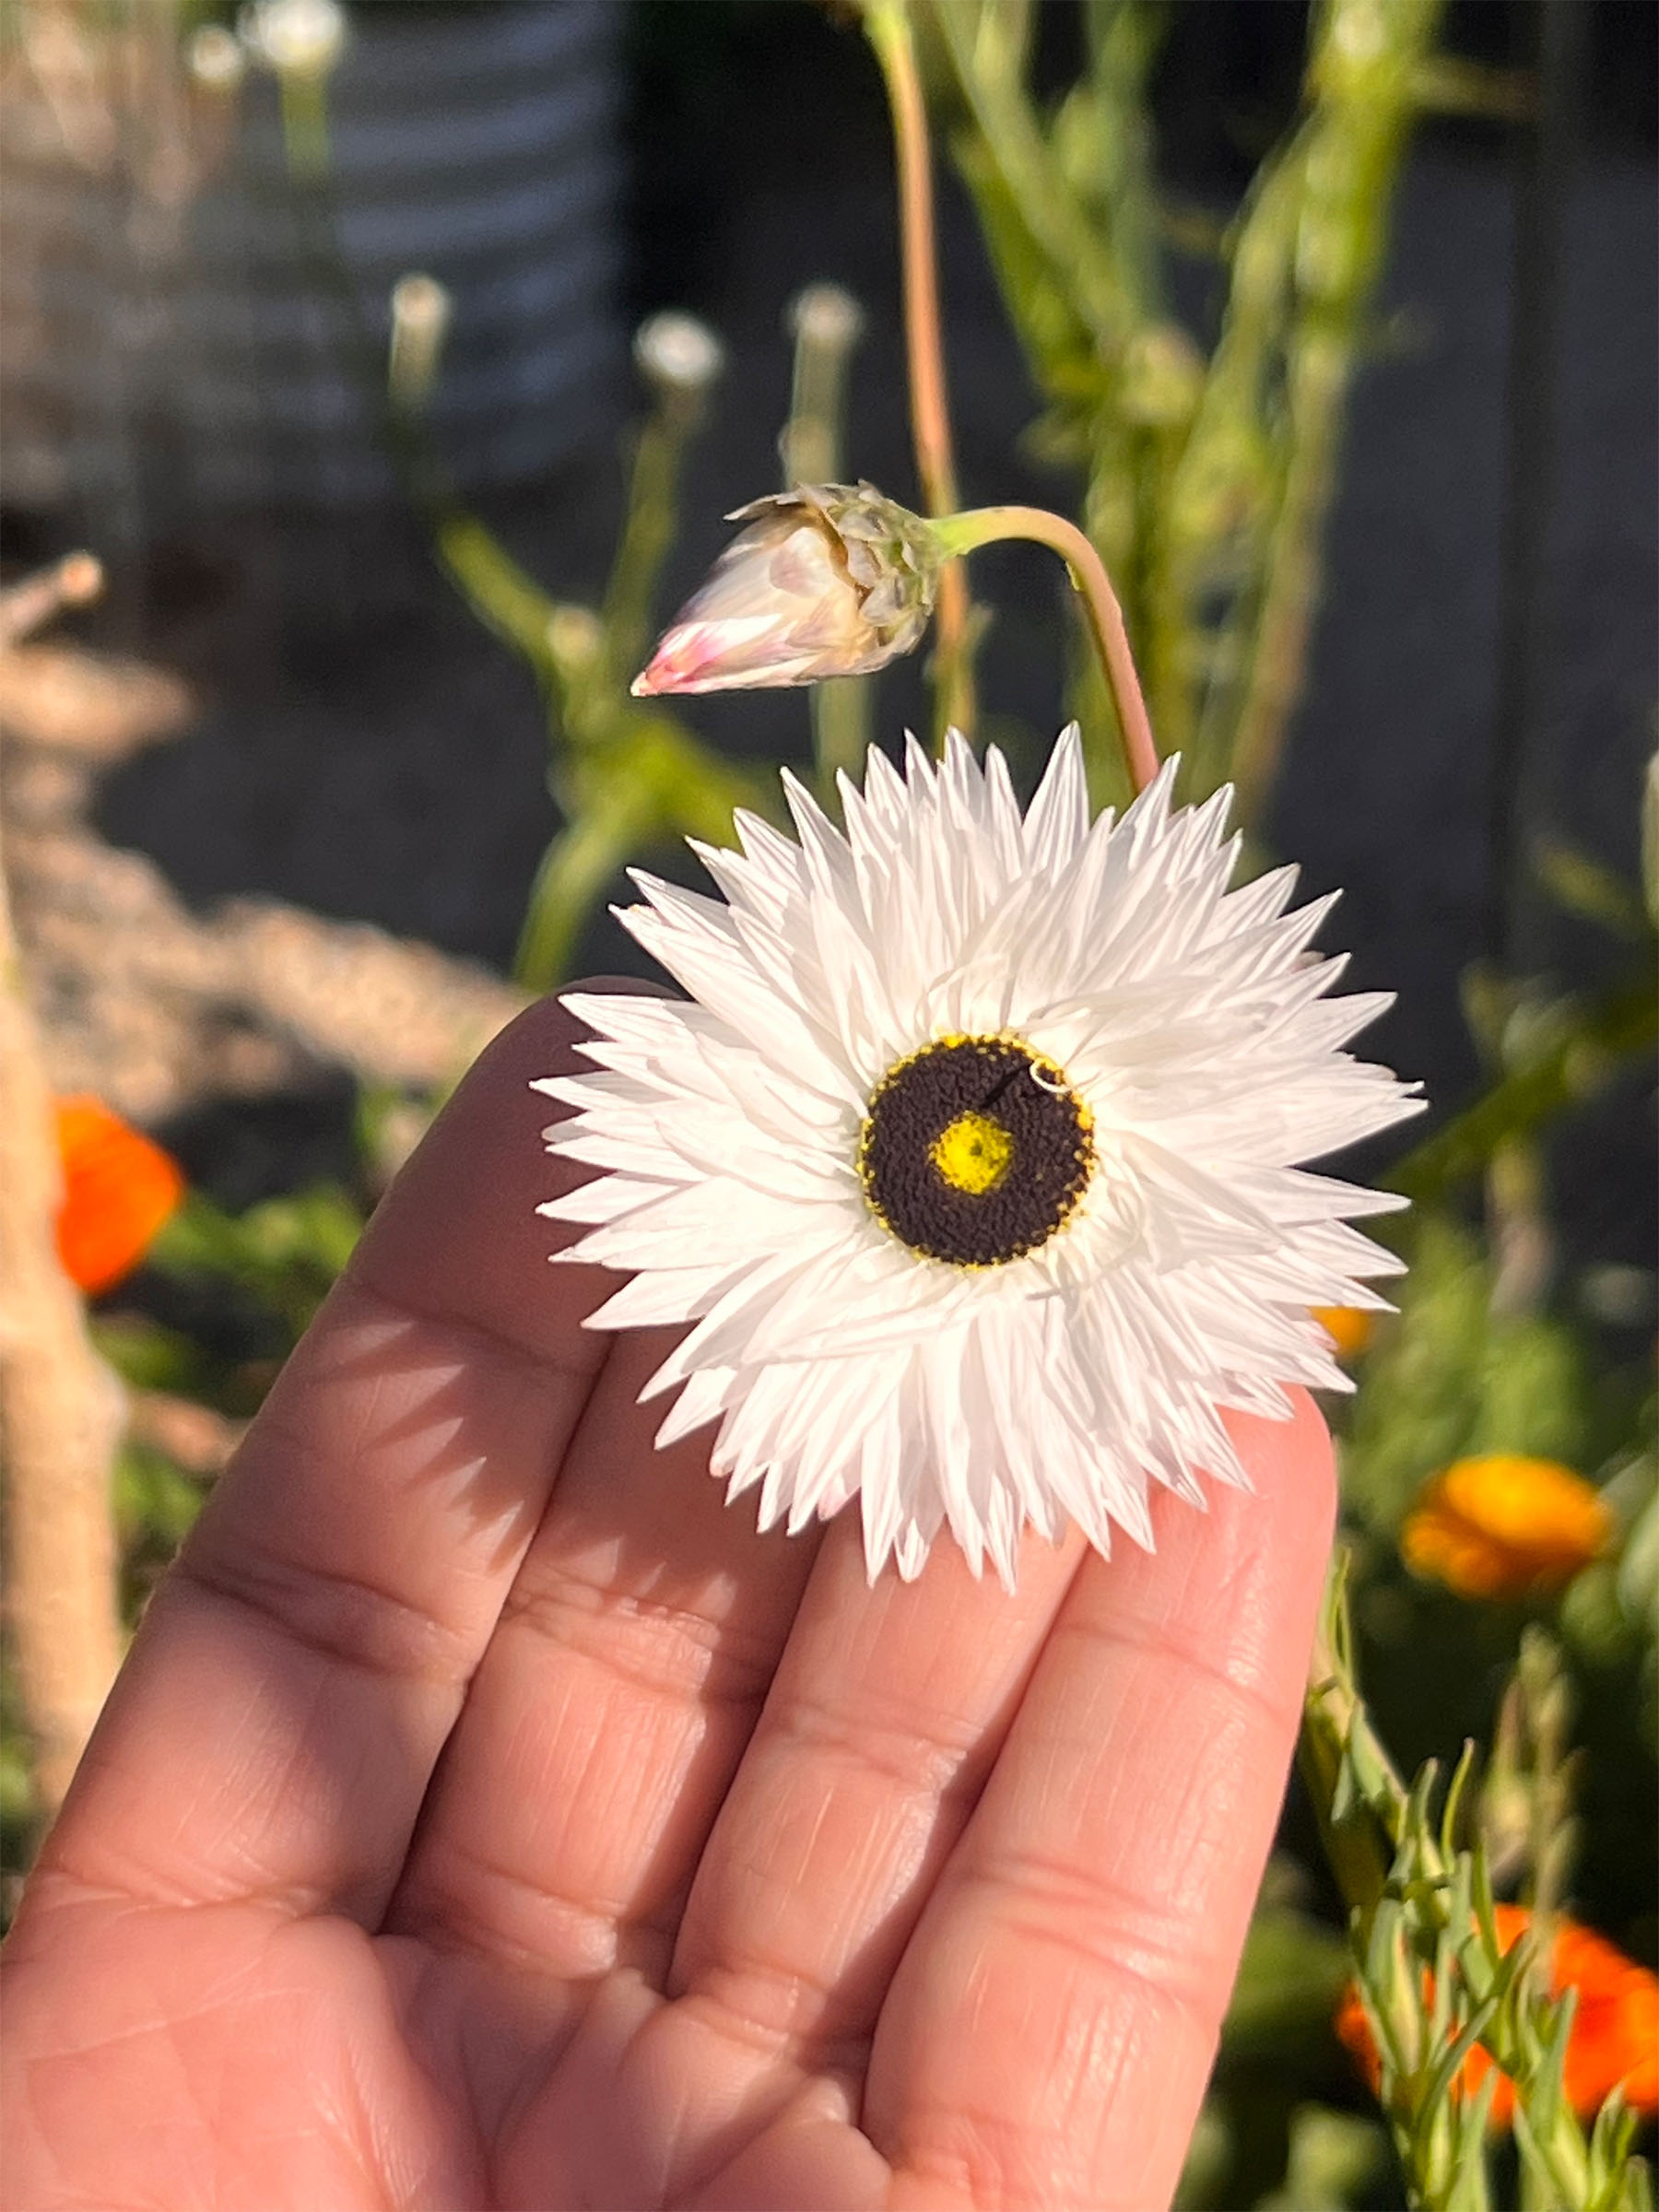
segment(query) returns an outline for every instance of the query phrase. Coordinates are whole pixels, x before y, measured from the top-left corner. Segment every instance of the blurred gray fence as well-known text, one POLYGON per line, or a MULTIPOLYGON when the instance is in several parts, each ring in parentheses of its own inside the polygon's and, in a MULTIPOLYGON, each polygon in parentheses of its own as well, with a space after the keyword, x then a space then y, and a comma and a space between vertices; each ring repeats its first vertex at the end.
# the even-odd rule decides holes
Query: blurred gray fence
POLYGON ((424 6, 361 9, 329 88, 329 164, 316 182, 296 184, 287 167, 276 79, 262 68, 218 87, 182 67, 176 16, 99 35, 38 0, 4 60, 5 151, 0 159, 0 485, 8 501, 99 520, 100 539, 139 544, 182 524, 242 508, 327 512, 374 501, 393 488, 376 423, 391 285, 414 267, 435 275, 453 293, 455 312, 432 426, 442 458, 465 488, 529 479, 560 460, 605 412, 621 355, 616 314, 619 10, 611 0, 509 0, 453 9, 424 6))

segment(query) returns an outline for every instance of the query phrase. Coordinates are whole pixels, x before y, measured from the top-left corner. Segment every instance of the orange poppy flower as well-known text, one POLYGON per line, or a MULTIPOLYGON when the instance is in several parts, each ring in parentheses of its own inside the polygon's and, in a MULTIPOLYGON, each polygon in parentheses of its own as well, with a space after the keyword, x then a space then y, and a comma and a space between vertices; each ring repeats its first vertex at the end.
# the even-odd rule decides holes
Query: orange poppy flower
POLYGON ((135 1268, 183 1195, 186 1179, 172 1158, 92 1096, 59 1099, 56 1105, 57 1133, 65 1189, 56 1225, 58 1250, 65 1270, 83 1290, 92 1295, 109 1288, 135 1268))
MULTIPOLYGON (((1615 2087, 1622 2086, 1628 2103, 1642 2113, 1659 2110, 1659 1979, 1593 1930, 1567 1918, 1558 1920, 1548 1969, 1548 1986, 1552 1996, 1576 1987, 1579 1999, 1565 2058, 1564 2084, 1568 2100, 1581 2118, 1591 2120, 1615 2087)), ((1381 2061, 1358 1989, 1350 1983, 1337 2009, 1335 2029, 1374 2094, 1380 2087, 1381 2061)), ((1468 2054, 1453 2088, 1455 2097, 1477 2094, 1494 2062, 1478 2045, 1468 2054)), ((1528 1926, 1531 1915, 1524 1908, 1500 1904, 1494 1909, 1499 1939, 1506 1953, 1528 1926)), ((1494 2126, 1509 2126, 1516 2105, 1513 2084, 1500 2073, 1489 2114, 1494 2126)), ((1432 2002, 1433 1976, 1424 1973, 1425 1998, 1432 2002)))
POLYGON ((1371 1311, 1348 1307, 1312 1308, 1312 1316, 1332 1338, 1338 1358, 1345 1360, 1356 1357, 1365 1349, 1372 1335, 1376 1317, 1371 1311))
POLYGON ((1598 1490, 1571 1469, 1550 1461, 1503 1453, 1459 1460, 1428 1483, 1400 1529, 1400 1551, 1415 1573, 1442 1582, 1466 1597, 1516 1597, 1558 1589, 1605 1548, 1614 1531, 1613 1514, 1598 1490))

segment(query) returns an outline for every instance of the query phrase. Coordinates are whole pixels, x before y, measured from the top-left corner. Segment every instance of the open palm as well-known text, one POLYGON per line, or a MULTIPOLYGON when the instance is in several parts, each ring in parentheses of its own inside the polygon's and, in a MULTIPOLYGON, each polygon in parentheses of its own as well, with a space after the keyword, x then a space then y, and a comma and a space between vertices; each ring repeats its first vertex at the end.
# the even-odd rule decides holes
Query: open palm
POLYGON ((31 1883, 7 1950, 5 2201, 11 2211, 538 2207, 1153 2207, 1168 2202, 1201 2094, 1283 1784, 1332 1511, 1329 1450, 1317 1415, 1235 1429, 1261 1496, 1218 1495, 1207 1517, 1164 1500, 1156 1558, 1027 1541, 1016 1595, 973 1581, 947 1542, 913 1585, 866 1582, 851 1515, 818 1537, 762 1536, 706 1476, 706 1437, 657 1454, 636 1394, 665 1346, 580 1329, 602 1286, 579 1269, 548 1270, 535 1204, 551 1187, 528 1079, 569 1060, 573 1023, 552 1004, 534 1009, 491 1047, 400 1179, 157 1597, 31 1883))

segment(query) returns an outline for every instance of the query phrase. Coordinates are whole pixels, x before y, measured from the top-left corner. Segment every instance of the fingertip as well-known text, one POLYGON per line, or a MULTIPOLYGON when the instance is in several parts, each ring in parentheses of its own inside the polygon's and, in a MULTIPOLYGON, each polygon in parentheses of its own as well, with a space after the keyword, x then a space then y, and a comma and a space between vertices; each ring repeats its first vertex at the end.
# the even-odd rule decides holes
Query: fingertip
POLYGON ((1228 1411, 1222 1418, 1257 1492, 1269 1488, 1296 1496, 1304 1510, 1329 1525, 1334 1522, 1336 1503, 1336 1470, 1335 1448, 1328 1424, 1316 1400, 1307 1389, 1294 1388, 1287 1392, 1292 1407, 1288 1418, 1277 1420, 1241 1412, 1228 1411))
POLYGON ((1305 1392, 1296 1391, 1289 1418, 1280 1421, 1230 1412, 1225 1422, 1253 1486, 1248 1489, 1210 1486, 1210 1512, 1199 1516, 1172 1500, 1159 1524, 1159 1555, 1147 1562, 1146 1605, 1159 1631, 1180 1647, 1208 1650, 1218 1668, 1291 1717, 1298 1710, 1318 1603, 1330 1554, 1337 1509, 1336 1465, 1330 1432, 1319 1406, 1305 1392))
MULTIPOLYGON (((542 1132, 566 1112, 534 1088, 538 1078, 575 1074, 588 1065, 577 1049, 586 1028, 559 998, 548 995, 525 1008, 487 1045, 453 1093, 381 1202, 353 1256, 349 1272, 356 1283, 404 1308, 472 1326, 537 1356, 557 1357, 566 1350, 582 1315, 596 1306, 615 1281, 602 1271, 578 1267, 549 1271, 547 1262, 559 1234, 536 1213, 539 1205, 588 1179, 589 1171, 547 1156, 542 1132)), ((639 979, 606 978, 577 987, 618 994, 649 991, 639 979)))
POLYGON ((1176 1650, 1206 1653, 1218 1674, 1231 1677, 1290 1715, 1297 1707, 1331 1545, 1336 1508, 1336 1477, 1331 1436, 1316 1403, 1300 1391, 1291 1393, 1291 1414, 1282 1421, 1228 1411, 1224 1420, 1250 1483, 1248 1488, 1203 1477, 1207 1510, 1201 1512, 1172 1493, 1153 1500, 1155 1549, 1148 1554, 1126 1547, 1108 1561, 1087 1561, 1084 1578, 1094 1602, 1108 1609, 1125 1638, 1176 1650))

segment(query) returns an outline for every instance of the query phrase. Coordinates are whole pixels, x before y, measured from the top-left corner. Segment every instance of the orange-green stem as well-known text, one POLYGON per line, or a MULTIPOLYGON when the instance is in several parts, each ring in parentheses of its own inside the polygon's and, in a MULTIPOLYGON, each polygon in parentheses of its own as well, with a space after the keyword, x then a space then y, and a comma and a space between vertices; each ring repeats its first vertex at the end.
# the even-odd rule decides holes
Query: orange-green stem
POLYGON ((1093 641, 1102 662, 1116 709, 1129 776, 1136 790, 1144 790, 1158 773, 1159 758, 1120 604, 1095 547, 1078 527, 1062 516, 1027 506, 1008 505, 969 511, 946 517, 934 524, 935 535, 947 555, 965 554, 983 545, 1009 539, 1026 539, 1043 544, 1062 557, 1084 605, 1093 641))

